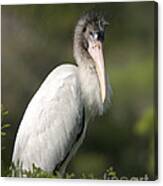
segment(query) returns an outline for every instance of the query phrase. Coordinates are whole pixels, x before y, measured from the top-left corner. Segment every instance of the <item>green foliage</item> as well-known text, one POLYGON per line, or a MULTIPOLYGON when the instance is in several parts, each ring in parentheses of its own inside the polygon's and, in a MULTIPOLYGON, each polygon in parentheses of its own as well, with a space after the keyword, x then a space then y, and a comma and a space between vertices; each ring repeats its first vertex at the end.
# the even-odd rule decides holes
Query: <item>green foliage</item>
MULTIPOLYGON (((9 111, 5 109, 3 105, 1 105, 1 137, 5 137, 6 135, 6 128, 7 130, 10 126, 11 125, 7 123, 3 123, 9 112, 7 112, 9 111)), ((1 150, 4 150, 5 148, 6 147, 2 144, 4 143, 1 143, 1 150)))
POLYGON ((28 171, 24 170, 22 170, 22 166, 16 166, 13 164, 12 164, 7 172, 5 176, 8 177, 19 177, 36 178, 53 178, 76 179, 78 178, 83 179, 111 179, 118 175, 116 173, 113 168, 114 167, 111 167, 104 172, 104 176, 103 174, 102 177, 97 177, 92 174, 94 173, 87 173, 89 174, 83 173, 82 173, 80 177, 78 177, 73 173, 65 173, 64 177, 63 175, 62 175, 57 171, 53 173, 49 173, 39 168, 34 165, 33 164, 32 170, 28 171))
POLYGON ((2 137, 6 136, 6 131, 5 130, 10 127, 10 124, 7 123, 3 124, 3 122, 5 118, 8 114, 8 112, 3 106, 2 104, 1 107, 1 123, 2 121, 1 126, 1 135, 2 137))
POLYGON ((20 165, 19 167, 12 164, 8 172, 5 176, 8 177, 13 177, 38 178, 47 178, 64 179, 92 179, 109 180, 121 180, 119 179, 128 180, 140 180, 144 181, 146 177, 146 181, 148 179, 148 175, 146 175, 143 177, 137 178, 139 177, 130 177, 122 176, 124 177, 119 177, 113 167, 111 167, 107 169, 103 172, 105 173, 99 177, 96 176, 92 173, 83 173, 79 176, 78 176, 74 173, 65 173, 65 175, 62 175, 58 172, 57 171, 53 173, 49 173, 45 171, 42 170, 34 165, 33 164, 32 170, 28 171, 23 171, 20 165))
POLYGON ((12 164, 9 169, 9 170, 6 175, 8 177, 21 177, 36 178, 54 178, 59 177, 59 175, 55 176, 52 174, 48 173, 33 165, 32 170, 28 171, 24 170, 22 170, 22 166, 16 166, 13 164, 12 164))

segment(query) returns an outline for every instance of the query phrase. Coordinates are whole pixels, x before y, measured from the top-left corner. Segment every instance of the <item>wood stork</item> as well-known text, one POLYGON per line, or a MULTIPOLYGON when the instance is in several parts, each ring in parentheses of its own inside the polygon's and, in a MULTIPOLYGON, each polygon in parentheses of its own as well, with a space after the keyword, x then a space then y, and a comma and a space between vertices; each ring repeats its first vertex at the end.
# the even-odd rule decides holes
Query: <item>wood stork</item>
POLYGON ((95 116, 103 113, 106 104, 110 99, 111 90, 106 78, 104 63, 102 44, 104 39, 104 31, 107 23, 102 16, 97 13, 90 12, 82 15, 76 26, 74 34, 74 46, 73 44, 74 55, 77 65, 65 64, 57 67, 47 77, 30 102, 26 110, 18 130, 16 138, 12 160, 14 164, 21 163, 24 170, 31 170, 33 164, 48 172, 51 172, 57 170, 63 175, 67 166, 67 165, 83 141, 86 132, 88 121, 95 116))

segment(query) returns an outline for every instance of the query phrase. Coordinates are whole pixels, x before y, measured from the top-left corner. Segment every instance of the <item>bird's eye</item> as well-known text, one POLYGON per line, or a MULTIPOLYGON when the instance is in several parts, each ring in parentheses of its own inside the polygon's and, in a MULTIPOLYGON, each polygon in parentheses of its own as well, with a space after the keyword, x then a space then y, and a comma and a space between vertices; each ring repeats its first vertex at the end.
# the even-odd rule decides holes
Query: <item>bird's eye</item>
POLYGON ((90 31, 89 33, 92 38, 96 40, 97 38, 98 40, 98 33, 96 32, 92 32, 90 31))
POLYGON ((89 33, 92 39, 97 40, 103 41, 104 39, 104 32, 91 32, 89 33))

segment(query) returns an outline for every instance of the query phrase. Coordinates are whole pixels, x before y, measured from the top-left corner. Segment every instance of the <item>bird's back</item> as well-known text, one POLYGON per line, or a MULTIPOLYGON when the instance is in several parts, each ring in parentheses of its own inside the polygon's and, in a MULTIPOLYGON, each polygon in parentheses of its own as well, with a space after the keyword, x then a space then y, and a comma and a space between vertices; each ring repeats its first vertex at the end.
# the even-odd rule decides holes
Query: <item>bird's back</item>
POLYGON ((20 125, 18 131, 14 148, 13 158, 12 160, 15 164, 19 161, 23 165, 23 169, 31 169, 33 163, 38 167, 49 172, 54 170, 66 157, 71 150, 78 136, 83 128, 83 107, 82 102, 80 85, 77 73, 77 67, 73 65, 61 65, 52 71, 43 83, 32 99, 27 108, 24 115, 20 125))

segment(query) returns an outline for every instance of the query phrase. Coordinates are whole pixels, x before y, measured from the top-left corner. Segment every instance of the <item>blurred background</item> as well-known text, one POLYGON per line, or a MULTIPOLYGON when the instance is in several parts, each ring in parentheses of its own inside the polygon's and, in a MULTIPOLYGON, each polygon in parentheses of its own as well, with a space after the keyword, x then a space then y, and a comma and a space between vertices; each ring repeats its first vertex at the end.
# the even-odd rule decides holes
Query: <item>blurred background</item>
POLYGON ((3 122, 11 123, 11 127, 7 129, 7 135, 2 140, 2 175, 4 175, 11 161, 13 147, 17 130, 25 110, 30 100, 51 70, 60 64, 67 62, 74 63, 72 46, 73 42, 73 34, 76 23, 81 14, 92 9, 104 12, 106 18, 110 24, 105 35, 104 52, 106 65, 113 91, 112 103, 108 111, 101 117, 96 119, 93 123, 89 125, 87 135, 83 144, 71 162, 68 167, 67 172, 73 172, 78 176, 83 173, 92 173, 99 178, 108 167, 113 166, 119 176, 144 176, 146 173, 153 180, 157 171, 157 159, 156 155, 157 147, 157 119, 155 106, 156 102, 154 89, 157 87, 155 75, 155 70, 157 66, 155 59, 154 46, 155 29, 154 16, 154 2, 142 2, 136 3, 132 3, 109 3, 87 4, 38 5, 21 5, 2 6, 2 93, 2 105, 10 112, 3 122))

